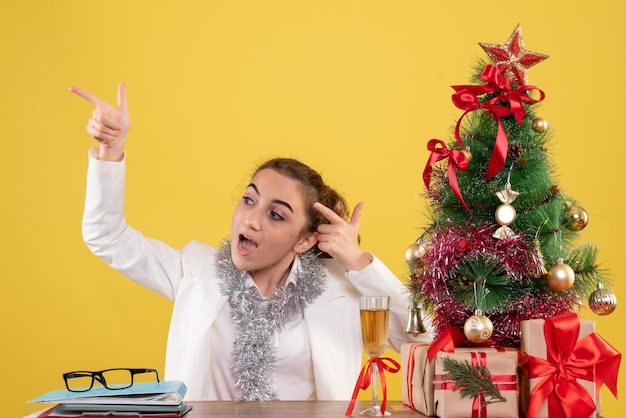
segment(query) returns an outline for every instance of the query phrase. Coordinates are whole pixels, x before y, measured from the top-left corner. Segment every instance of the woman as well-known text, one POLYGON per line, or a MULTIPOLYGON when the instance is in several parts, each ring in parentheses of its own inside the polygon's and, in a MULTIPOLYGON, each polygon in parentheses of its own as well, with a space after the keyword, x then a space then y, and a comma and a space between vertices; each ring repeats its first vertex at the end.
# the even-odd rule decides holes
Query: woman
POLYGON ((259 167, 234 210, 230 237, 218 249, 198 242, 191 242, 180 250, 146 237, 126 224, 123 212, 125 169, 124 149, 129 122, 125 85, 119 85, 118 106, 114 107, 76 86, 69 89, 96 107, 86 131, 100 143, 91 149, 82 235, 90 249, 110 265, 140 284, 174 301, 166 358, 165 377, 169 380, 182 380, 188 387, 187 400, 307 400, 349 400, 361 365, 361 341, 359 321, 359 296, 364 295, 391 295, 389 346, 396 351, 407 338, 402 329, 406 318, 405 287, 379 260, 358 248, 358 229, 362 204, 357 205, 349 222, 343 219, 347 213, 345 200, 323 182, 319 174, 300 162, 290 159, 273 159, 259 167))

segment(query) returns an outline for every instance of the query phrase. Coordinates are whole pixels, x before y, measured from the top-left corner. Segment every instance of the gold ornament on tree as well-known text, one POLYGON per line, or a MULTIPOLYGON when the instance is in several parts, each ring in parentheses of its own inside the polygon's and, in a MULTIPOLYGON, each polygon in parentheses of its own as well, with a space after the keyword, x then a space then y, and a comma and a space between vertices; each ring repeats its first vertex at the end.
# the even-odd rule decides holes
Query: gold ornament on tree
POLYGON ((421 316, 421 310, 419 305, 415 300, 409 310, 406 327, 404 332, 411 335, 415 337, 426 332, 426 329, 423 323, 421 316))
POLYGON ((537 117, 533 119, 533 121, 532 126, 534 131, 541 133, 545 132, 548 128, 549 126, 548 121, 542 118, 537 117))
POLYGON ((587 212, 581 206, 575 205, 568 203, 565 215, 564 222, 565 227, 570 230, 575 231, 579 231, 583 229, 587 226, 589 219, 587 212))
POLYGON ((533 273, 534 278, 541 278, 545 276, 547 272, 539 239, 538 239, 541 229, 546 225, 550 218, 544 220, 537 230, 534 237, 533 242, 533 254, 535 262, 535 270, 533 273))
POLYGON ((484 316, 480 310, 476 310, 474 315, 470 316, 464 323, 464 334, 469 340, 475 343, 482 343, 488 340, 491 336, 493 332, 493 323, 488 317, 484 316))
POLYGON ((496 195, 502 203, 495 211, 495 218, 500 227, 494 232, 493 237, 499 239, 505 239, 514 235, 513 231, 508 226, 514 222, 516 218, 516 210, 511 204, 519 195, 518 191, 513 191, 508 180, 504 190, 497 192, 496 195))
POLYGON ((406 248, 404 256, 405 260, 412 272, 415 272, 419 270, 419 268, 423 266, 423 264, 421 260, 430 247, 428 240, 420 238, 418 241, 411 244, 406 248))
POLYGON ((413 243, 408 246, 405 251, 405 261, 408 263, 414 262, 421 259, 428 249, 426 244, 422 240, 417 242, 413 243))
POLYGON ((486 296, 489 291, 486 286, 485 280, 481 279, 476 279, 473 284, 475 309, 474 314, 467 318, 464 324, 464 334, 471 342, 478 343, 482 343, 490 339, 493 332, 493 324, 491 320, 483 314, 482 308, 484 305, 484 301, 486 296))
POLYGON ((573 286, 575 279, 575 271, 561 259, 557 259, 556 263, 551 266, 546 275, 546 280, 550 288, 556 291, 565 291, 573 286))
POLYGON ((547 270, 545 266, 545 262, 541 250, 539 241, 536 237, 533 241, 533 246, 535 255, 537 259, 535 268, 534 277, 539 278, 543 277, 547 274, 547 270))
POLYGON ((591 293, 588 299, 588 304, 591 311, 596 314, 602 316, 611 314, 615 309, 617 305, 617 299, 615 294, 611 290, 604 288, 602 284, 598 282, 597 288, 598 289, 591 293))

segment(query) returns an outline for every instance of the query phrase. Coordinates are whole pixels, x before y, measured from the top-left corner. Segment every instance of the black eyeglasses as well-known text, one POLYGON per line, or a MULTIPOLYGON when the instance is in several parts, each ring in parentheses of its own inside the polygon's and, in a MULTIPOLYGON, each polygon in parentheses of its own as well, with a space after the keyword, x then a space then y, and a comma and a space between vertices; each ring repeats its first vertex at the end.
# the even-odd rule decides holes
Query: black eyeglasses
MULTIPOLYGON (((142 374, 153 374, 156 378, 156 382, 160 382, 157 370, 153 369, 137 368, 115 368, 98 371, 76 371, 64 373, 63 376, 67 390, 74 392, 85 392, 91 390, 96 381, 109 390, 118 390, 131 387, 135 381, 135 375, 142 374)), ((152 381, 151 376, 147 375, 148 380, 152 381)), ((141 380, 144 381, 143 377, 141 380)))

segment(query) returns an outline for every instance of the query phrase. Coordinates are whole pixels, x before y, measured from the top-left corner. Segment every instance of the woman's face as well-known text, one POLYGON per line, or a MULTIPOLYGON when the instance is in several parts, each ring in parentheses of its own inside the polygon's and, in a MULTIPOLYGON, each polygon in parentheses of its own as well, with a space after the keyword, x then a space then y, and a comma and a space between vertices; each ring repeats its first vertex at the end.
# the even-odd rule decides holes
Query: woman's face
POLYGON ((243 197, 234 209, 231 228, 231 251, 234 265, 241 270, 249 271, 256 280, 278 280, 282 278, 292 262, 296 254, 307 250, 313 246, 317 239, 317 232, 306 232, 309 221, 302 191, 297 182, 270 169, 263 169, 255 174, 245 191, 243 197))

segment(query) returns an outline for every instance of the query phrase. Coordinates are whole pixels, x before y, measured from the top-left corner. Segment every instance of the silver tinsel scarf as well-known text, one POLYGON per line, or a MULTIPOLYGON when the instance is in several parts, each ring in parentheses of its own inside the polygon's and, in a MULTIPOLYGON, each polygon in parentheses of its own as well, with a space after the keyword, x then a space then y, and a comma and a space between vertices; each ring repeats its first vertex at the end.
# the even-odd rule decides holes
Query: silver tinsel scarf
POLYGON ((221 293, 229 298, 229 302, 232 308, 231 318, 236 334, 231 355, 231 367, 236 380, 236 387, 241 388, 243 395, 240 400, 249 401, 268 401, 277 398, 270 376, 273 370, 277 351, 275 340, 275 333, 280 332, 293 313, 302 310, 322 294, 325 288, 325 279, 326 269, 316 255, 308 252, 298 255, 301 264, 296 273, 296 285, 288 285, 275 289, 275 297, 264 299, 256 287, 246 287, 246 281, 250 276, 248 272, 237 269, 232 261, 229 241, 224 241, 217 254, 217 274, 220 281, 221 293))

